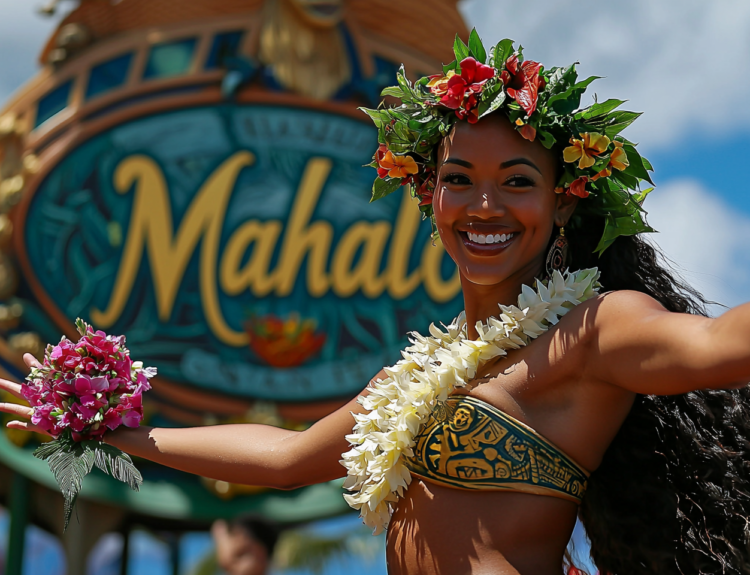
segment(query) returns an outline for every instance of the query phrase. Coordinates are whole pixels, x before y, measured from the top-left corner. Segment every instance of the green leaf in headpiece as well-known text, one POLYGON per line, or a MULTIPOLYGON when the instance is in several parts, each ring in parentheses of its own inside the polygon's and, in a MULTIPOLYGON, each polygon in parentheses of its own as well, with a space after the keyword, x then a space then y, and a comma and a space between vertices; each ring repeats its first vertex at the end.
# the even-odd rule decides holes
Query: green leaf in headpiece
POLYGON ((474 27, 471 32, 469 38, 469 46, 470 54, 477 60, 481 63, 486 63, 487 54, 480 38, 474 27))
POLYGON ((564 115, 570 114, 580 106, 580 100, 587 87, 594 81, 601 78, 596 76, 592 76, 584 80, 573 85, 562 93, 554 95, 548 100, 548 104, 557 114, 564 115))
POLYGON ((492 63, 497 68, 501 68, 513 53, 514 49, 512 40, 508 39, 504 39, 499 42, 494 49, 492 63))
POLYGON ((454 42, 454 52, 457 62, 459 62, 469 56, 469 47, 462 41, 460 37, 456 34, 454 42))
POLYGON ((375 181, 373 185, 371 202, 384 198, 397 190, 402 184, 402 180, 399 178, 391 178, 383 179, 378 177, 375 181))

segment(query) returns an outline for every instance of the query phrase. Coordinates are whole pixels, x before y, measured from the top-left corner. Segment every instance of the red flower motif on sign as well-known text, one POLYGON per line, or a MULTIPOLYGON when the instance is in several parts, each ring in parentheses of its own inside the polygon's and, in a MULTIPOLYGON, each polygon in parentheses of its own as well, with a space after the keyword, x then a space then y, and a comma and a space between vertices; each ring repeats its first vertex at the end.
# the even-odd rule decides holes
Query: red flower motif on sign
POLYGON ((544 81, 539 75, 539 71, 541 67, 540 63, 529 60, 519 64, 518 57, 515 54, 506 60, 506 69, 501 76, 507 87, 506 91, 509 96, 514 99, 530 117, 536 109, 538 98, 538 91, 544 87, 544 81))

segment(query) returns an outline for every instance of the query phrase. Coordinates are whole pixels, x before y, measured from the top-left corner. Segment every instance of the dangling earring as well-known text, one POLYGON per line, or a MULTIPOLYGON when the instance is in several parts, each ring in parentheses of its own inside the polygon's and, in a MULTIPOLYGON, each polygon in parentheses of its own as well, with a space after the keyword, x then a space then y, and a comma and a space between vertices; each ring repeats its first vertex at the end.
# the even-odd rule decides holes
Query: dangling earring
POLYGON ((568 259, 568 253, 569 243, 564 234, 564 227, 560 227, 559 235, 555 239, 548 253, 546 263, 546 269, 548 277, 552 277, 554 271, 558 271, 562 273, 567 267, 568 259))

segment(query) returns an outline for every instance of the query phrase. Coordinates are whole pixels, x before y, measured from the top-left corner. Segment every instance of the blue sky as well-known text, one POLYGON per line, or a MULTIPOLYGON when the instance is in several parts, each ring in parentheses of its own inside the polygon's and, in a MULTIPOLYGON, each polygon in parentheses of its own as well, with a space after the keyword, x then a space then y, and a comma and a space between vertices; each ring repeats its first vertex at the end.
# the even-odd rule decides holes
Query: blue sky
POLYGON ((624 135, 639 143, 641 152, 653 162, 657 189, 646 201, 650 224, 661 232, 654 239, 681 269, 683 276, 712 299, 732 306, 750 300, 750 200, 745 179, 745 154, 749 153, 750 109, 745 103, 750 95, 750 34, 750 4, 741 0, 622 0, 616 3, 597 0, 525 0, 521 3, 492 0, 466 0, 462 5, 468 23, 475 26, 487 44, 508 36, 523 44, 527 57, 551 66, 562 66, 578 60, 581 75, 605 76, 591 86, 601 100, 614 97, 627 100, 627 108, 645 113, 624 135))

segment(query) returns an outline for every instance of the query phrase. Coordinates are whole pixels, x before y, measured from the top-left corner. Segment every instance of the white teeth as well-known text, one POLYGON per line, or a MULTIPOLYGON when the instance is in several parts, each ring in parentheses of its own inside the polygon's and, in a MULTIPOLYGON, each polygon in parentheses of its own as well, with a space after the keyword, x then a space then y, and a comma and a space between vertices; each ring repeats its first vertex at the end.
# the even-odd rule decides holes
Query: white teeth
POLYGON ((480 244, 487 244, 504 243, 510 240, 514 235, 514 233, 506 234, 484 235, 467 232, 468 237, 470 241, 480 244))

